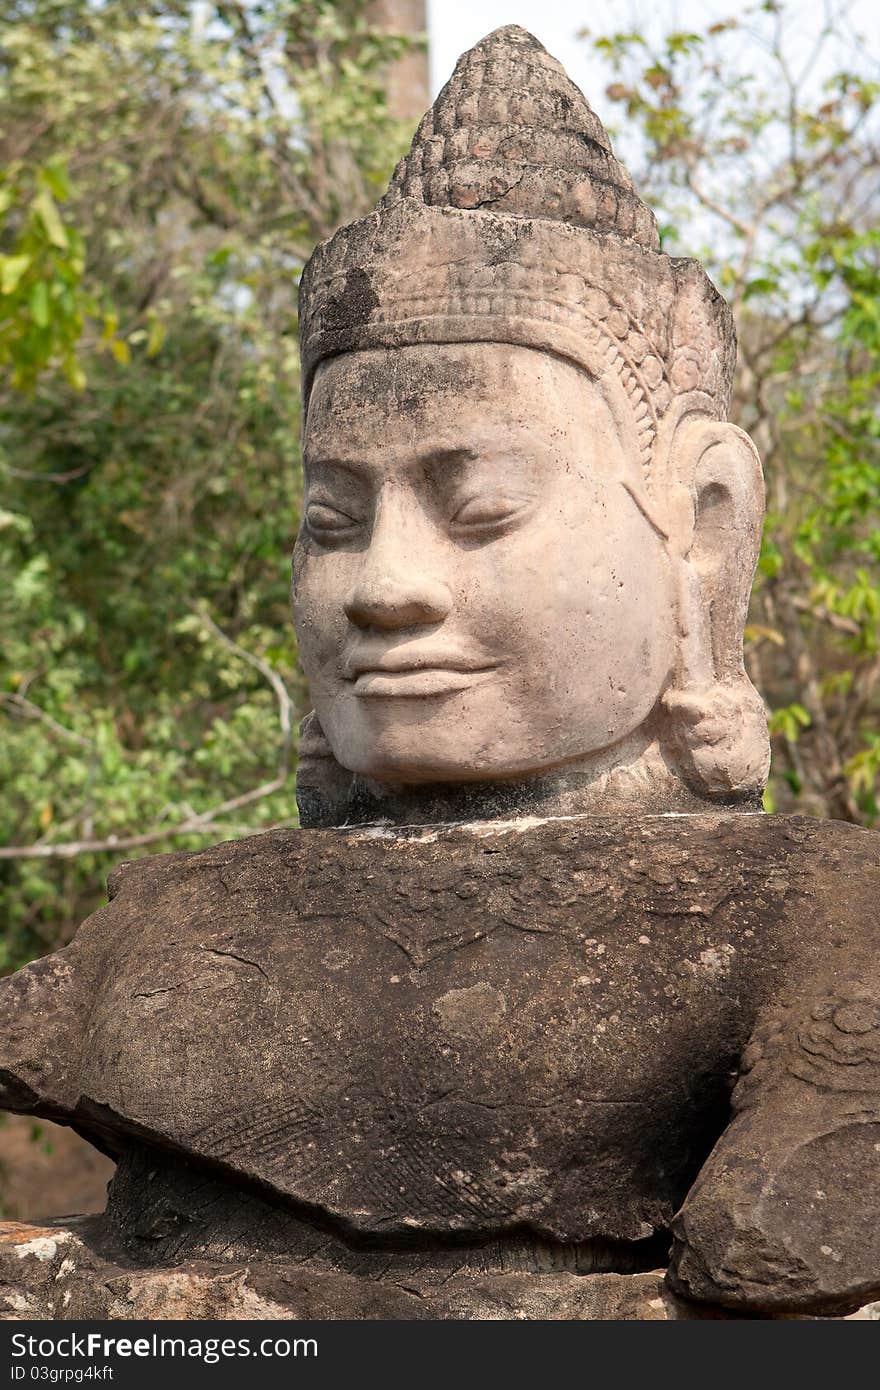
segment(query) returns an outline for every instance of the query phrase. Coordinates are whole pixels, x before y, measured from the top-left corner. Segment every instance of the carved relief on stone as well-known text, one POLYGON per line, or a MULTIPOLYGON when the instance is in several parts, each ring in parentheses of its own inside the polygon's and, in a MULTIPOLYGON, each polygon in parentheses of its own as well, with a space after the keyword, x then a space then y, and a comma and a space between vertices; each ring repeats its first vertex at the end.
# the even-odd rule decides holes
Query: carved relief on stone
POLYGON ((733 1095, 734 1109, 743 1110, 785 1076, 795 1077, 822 1092, 846 1092, 867 1097, 880 1118, 880 997, 862 978, 839 982, 807 1004, 801 1000, 797 1006, 779 998, 772 1009, 759 1021, 741 1061, 741 1075, 733 1095))

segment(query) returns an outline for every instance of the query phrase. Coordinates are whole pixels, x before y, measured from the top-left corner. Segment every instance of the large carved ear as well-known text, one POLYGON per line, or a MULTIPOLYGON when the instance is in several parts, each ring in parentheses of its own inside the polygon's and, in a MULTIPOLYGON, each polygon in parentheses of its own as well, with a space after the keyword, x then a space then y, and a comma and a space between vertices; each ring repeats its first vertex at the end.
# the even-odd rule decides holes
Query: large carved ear
POLYGON ((679 656, 675 682, 664 698, 673 748, 683 777, 699 793, 719 801, 756 801, 765 786, 769 763, 769 746, 764 705, 746 675, 743 662, 743 632, 760 544, 764 502, 763 474, 756 448, 744 431, 729 423, 691 417, 681 423, 674 436, 670 471, 678 483, 678 503, 670 543, 678 578, 679 656))

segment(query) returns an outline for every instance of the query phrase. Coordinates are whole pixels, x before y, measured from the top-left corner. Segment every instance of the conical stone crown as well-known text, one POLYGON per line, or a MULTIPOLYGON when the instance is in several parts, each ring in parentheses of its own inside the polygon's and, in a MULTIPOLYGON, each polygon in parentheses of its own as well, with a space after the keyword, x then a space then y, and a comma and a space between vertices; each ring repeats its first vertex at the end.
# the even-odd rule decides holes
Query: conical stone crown
POLYGON ((655 219, 612 154, 607 134, 575 84, 533 36, 513 25, 493 32, 461 58, 451 79, 419 126, 410 152, 397 168, 387 194, 370 216, 343 227, 317 248, 302 273, 299 301, 303 397, 306 410, 315 373, 322 360, 343 353, 421 344, 504 343, 552 353, 572 361, 599 383, 612 406, 624 454, 638 474, 634 482, 661 531, 656 505, 668 490, 668 448, 656 448, 690 412, 724 418, 735 358, 735 337, 729 310, 697 261, 669 257, 659 250, 655 219))
POLYGON ((523 217, 538 217, 619 235, 652 250, 659 245, 654 216, 638 197, 629 175, 615 159, 606 131, 577 86, 534 36, 513 24, 494 31, 459 59, 453 74, 418 127, 409 154, 398 164, 380 208, 405 197, 436 207, 480 208, 523 217))

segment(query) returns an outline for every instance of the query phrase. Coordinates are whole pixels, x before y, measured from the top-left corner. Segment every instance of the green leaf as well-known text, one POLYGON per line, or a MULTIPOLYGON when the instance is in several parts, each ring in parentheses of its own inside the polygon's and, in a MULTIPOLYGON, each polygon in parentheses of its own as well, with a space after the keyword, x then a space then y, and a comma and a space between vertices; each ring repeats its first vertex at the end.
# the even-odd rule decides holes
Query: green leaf
POLYGON ((29 303, 30 311, 34 321, 40 328, 46 328, 50 321, 50 304, 48 287, 45 281, 39 280, 33 286, 30 294, 29 303))
POLYGON ((33 200, 32 207, 42 223, 50 243, 57 248, 64 250, 68 249, 68 237, 54 201, 48 189, 42 189, 33 200))
POLYGON ((80 391, 84 390, 87 384, 87 377, 79 361, 72 357, 65 360, 64 367, 65 376, 69 383, 75 390, 80 391))
POLYGON ((758 276, 749 281, 745 287, 743 298, 747 301, 759 296, 775 293, 779 290, 779 281, 769 276, 758 276))
POLYGON ((31 256, 27 254, 20 254, 16 255, 0 255, 0 293, 10 295, 15 291, 31 264, 31 256))
POLYGON ((59 201, 65 201, 70 195, 70 186, 66 166, 62 160, 55 159, 48 162, 42 169, 39 176, 42 182, 44 182, 52 196, 59 201))
POLYGON ((155 357, 160 351, 165 340, 166 332, 165 326, 160 319, 154 316, 150 321, 149 332, 146 349, 146 353, 149 358, 155 357))

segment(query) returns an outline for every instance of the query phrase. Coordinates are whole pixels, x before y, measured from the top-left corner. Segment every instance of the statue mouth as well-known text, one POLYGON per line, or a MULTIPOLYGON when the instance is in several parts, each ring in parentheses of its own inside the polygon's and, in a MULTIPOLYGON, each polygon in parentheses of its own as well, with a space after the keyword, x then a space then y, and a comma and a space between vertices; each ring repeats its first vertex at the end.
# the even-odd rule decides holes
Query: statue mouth
POLYGON ((495 670, 499 662, 483 651, 468 648, 468 644, 451 639, 430 648, 423 638, 401 633, 395 637, 389 636, 383 641, 365 636, 351 644, 341 663, 341 675, 344 681, 352 683, 357 694, 434 693, 435 689, 462 689, 475 678, 495 670))
POLYGON ((403 641, 384 648, 379 644, 365 642, 354 649, 343 663, 342 674, 357 697, 367 699, 392 698, 420 698, 449 695, 466 689, 495 670, 498 663, 491 661, 482 653, 468 653, 462 649, 449 646, 445 651, 420 649, 417 644, 403 641))
POLYGON ((397 668, 375 667, 362 670, 353 677, 353 693, 360 698, 380 698, 397 697, 422 698, 452 694, 470 687, 474 682, 491 674, 495 666, 471 667, 429 666, 421 665, 397 668))

